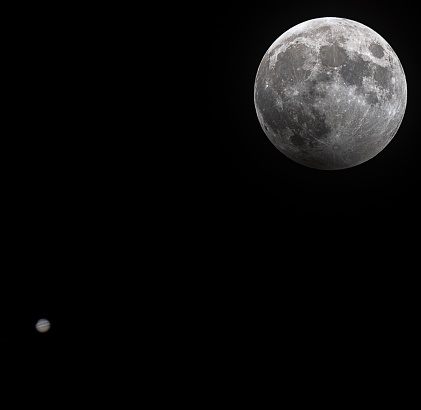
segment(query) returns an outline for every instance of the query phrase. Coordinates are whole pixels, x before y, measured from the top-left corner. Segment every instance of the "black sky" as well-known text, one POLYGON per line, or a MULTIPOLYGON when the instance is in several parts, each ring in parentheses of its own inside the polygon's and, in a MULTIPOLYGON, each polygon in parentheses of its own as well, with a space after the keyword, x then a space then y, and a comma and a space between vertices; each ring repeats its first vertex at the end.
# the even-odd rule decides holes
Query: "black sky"
MULTIPOLYGON (((151 165, 152 172, 129 176, 139 181, 156 179, 156 196, 144 192, 140 181, 131 186, 137 198, 132 224, 123 224, 128 236, 114 237, 131 243, 124 250, 135 253, 138 266, 131 271, 124 257, 108 264, 110 256, 99 244, 98 237, 108 234, 108 217, 97 196, 104 168, 95 167, 95 150, 104 140, 95 136, 95 127, 82 127, 82 118, 89 118, 93 103, 78 104, 89 91, 97 72, 84 73, 87 59, 92 58, 92 46, 74 48, 74 38, 61 28, 62 19, 47 19, 44 25, 31 24, 32 30, 16 32, 15 42, 26 46, 24 55, 37 64, 17 64, 20 94, 33 97, 13 100, 8 107, 22 131, 16 134, 8 161, 13 165, 4 176, 7 187, 8 220, 12 223, 5 250, 15 263, 9 273, 14 276, 13 298, 6 283, 1 290, 4 294, 5 337, 11 345, 19 341, 72 340, 82 345, 85 335, 99 335, 113 339, 136 332, 126 326, 133 322, 137 331, 146 321, 145 316, 159 312, 162 307, 158 302, 141 309, 139 298, 152 294, 169 294, 190 311, 195 308, 171 293, 171 288, 198 286, 193 294, 197 304, 213 295, 220 300, 240 301, 249 313, 254 309, 244 304, 252 298, 263 303, 280 278, 284 282, 302 277, 302 285, 310 293, 312 284, 332 285, 319 274, 362 278, 368 271, 372 283, 387 269, 408 275, 410 257, 414 256, 414 243, 410 237, 419 231, 419 139, 418 135, 419 79, 419 38, 416 3, 402 2, 392 7, 383 2, 263 2, 212 3, 198 10, 189 10, 173 21, 174 49, 159 93, 159 121, 152 123, 142 115, 138 122, 140 138, 160 139, 159 162, 151 165), (403 66, 408 84, 407 112, 396 136, 377 157, 354 168, 338 171, 320 171, 304 167, 286 158, 271 144, 259 126, 253 102, 254 79, 262 57, 273 41, 295 24, 318 17, 344 17, 365 24, 384 37, 397 54, 403 66), (33 328, 40 317, 46 317, 52 321, 51 333, 39 336, 33 328), (136 287, 138 277, 158 280, 160 288, 136 287), (168 153, 167 140, 183 146, 182 153, 168 153), (118 333, 112 331, 110 323, 123 323, 118 333), (43 138, 27 138, 34 128, 43 138), (65 111, 53 101, 62 101, 65 94, 65 111), (169 120, 168 112, 176 113, 177 123, 169 120), (145 213, 141 207, 150 202, 154 203, 145 213), (41 70, 45 63, 56 70, 41 70), (29 115, 22 123, 22 112, 29 115), (100 270, 105 260, 108 269, 100 270), (20 276, 25 286, 19 287, 20 276), (151 257, 154 264, 144 262, 151 257)), ((147 57, 149 69, 159 65, 160 53, 147 57)), ((168 34, 157 35, 156 44, 168 42, 168 34)), ((115 196, 107 193, 107 205, 118 203, 115 196)), ((231 315, 235 308, 221 301, 231 315)), ((15 61, 28 61, 17 52, 15 61)), ((199 320, 210 317, 211 308, 199 320)), ((145 38, 139 35, 139 44, 145 44, 145 38)), ((79 37, 76 44, 88 44, 79 37)), ((141 158, 149 156, 140 149, 141 158)), ((95 33, 97 43, 102 39, 95 33)))
POLYGON ((193 160, 186 179, 185 210, 182 215, 190 219, 194 238, 201 238, 207 246, 201 266, 209 264, 218 272, 228 266, 237 272, 260 272, 271 277, 275 283, 280 278, 296 279, 298 274, 316 278, 329 274, 343 278, 343 274, 367 275, 370 281, 378 281, 372 275, 399 273, 413 275, 408 263, 415 255, 410 233, 419 230, 419 143, 417 122, 419 83, 418 67, 420 59, 416 49, 418 39, 416 10, 410 2, 404 2, 396 8, 377 2, 279 2, 263 1, 258 3, 232 3, 204 11, 192 30, 186 34, 188 49, 193 51, 195 69, 188 72, 193 93, 189 105, 192 113, 188 128, 194 142, 189 152, 193 160), (337 171, 320 171, 301 166, 283 156, 270 142, 262 131, 255 112, 253 97, 253 87, 258 66, 266 50, 281 34, 298 23, 318 17, 342 17, 357 21, 370 27, 386 39, 399 57, 406 75, 408 90, 407 109, 400 129, 388 146, 372 160, 353 168, 337 171))

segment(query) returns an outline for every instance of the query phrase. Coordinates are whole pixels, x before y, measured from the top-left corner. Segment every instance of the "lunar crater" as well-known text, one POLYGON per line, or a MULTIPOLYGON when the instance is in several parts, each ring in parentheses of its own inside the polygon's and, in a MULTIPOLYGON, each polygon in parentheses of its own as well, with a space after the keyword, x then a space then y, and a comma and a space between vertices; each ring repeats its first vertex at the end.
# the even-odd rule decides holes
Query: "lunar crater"
POLYGON ((377 58, 380 59, 384 56, 384 50, 382 46, 376 43, 372 43, 369 47, 369 49, 372 55, 377 58))

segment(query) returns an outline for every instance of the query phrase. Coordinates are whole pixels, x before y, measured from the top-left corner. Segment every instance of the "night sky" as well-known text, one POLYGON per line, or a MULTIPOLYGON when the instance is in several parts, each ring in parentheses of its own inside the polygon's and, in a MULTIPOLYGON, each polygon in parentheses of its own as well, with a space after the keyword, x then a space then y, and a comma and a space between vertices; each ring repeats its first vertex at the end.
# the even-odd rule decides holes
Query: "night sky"
MULTIPOLYGON (((43 14, 43 23, 19 19, 22 29, 11 32, 12 57, 7 78, 15 91, 10 94, 7 114, 15 124, 6 148, 3 186, 6 222, 2 287, 2 344, 9 346, 36 346, 47 351, 70 342, 80 347, 101 342, 111 346, 151 337, 168 353, 167 340, 173 340, 173 351, 185 331, 222 345, 217 328, 238 341, 248 325, 265 335, 277 316, 281 294, 283 311, 296 315, 304 309, 303 300, 321 300, 324 291, 336 298, 325 310, 332 312, 351 289, 360 303, 380 293, 385 300, 404 300, 413 287, 414 259, 419 228, 419 71, 419 38, 416 3, 407 3, 332 2, 243 2, 210 4, 198 10, 182 10, 174 32, 174 52, 168 50, 169 61, 164 80, 159 80, 160 53, 148 54, 148 68, 156 71, 158 88, 153 91, 161 102, 152 107, 159 120, 144 119, 142 110, 137 110, 140 147, 126 150, 132 161, 135 152, 150 167, 144 172, 137 168, 129 175, 130 201, 126 203, 123 190, 111 193, 106 182, 111 174, 98 153, 105 141, 120 141, 122 134, 100 134, 89 121, 93 112, 95 70, 87 68, 97 57, 91 45, 102 42, 94 29, 91 34, 96 40, 88 44, 81 35, 73 35, 75 18, 66 20, 65 14, 43 14), (407 108, 401 127, 389 145, 373 159, 354 168, 337 171, 321 171, 301 166, 282 155, 268 140, 258 122, 253 102, 254 79, 263 54, 280 35, 296 24, 316 17, 343 17, 365 24, 386 39, 400 59, 406 75, 408 90, 407 108), (45 334, 36 333, 35 322, 43 317, 51 321, 51 330, 45 334), (144 140, 159 141, 157 151, 146 151, 144 140), (151 323, 163 337, 144 330, 151 323)), ((107 166, 118 161, 110 148, 107 166)), ((156 33, 156 46, 170 37, 156 33)))
POLYGON ((7 121, 7 136, 4 140, 3 151, 2 197, 4 222, 3 271, 1 290, 1 305, 4 324, 0 333, 0 341, 10 346, 51 346, 64 339, 77 341, 84 333, 81 329, 93 329, 92 321, 95 303, 88 303, 85 296, 95 289, 99 293, 108 280, 103 280, 96 286, 94 282, 99 274, 102 248, 100 237, 105 241, 107 224, 102 222, 104 210, 101 192, 109 174, 106 168, 99 165, 101 147, 98 143, 99 135, 105 145, 108 138, 98 130, 93 132, 93 124, 98 123, 99 104, 95 102, 99 95, 94 92, 101 77, 96 70, 100 45, 93 47, 95 29, 89 16, 91 11, 74 8, 22 7, 7 11, 8 27, 4 50, 6 90, 4 116, 7 121), (51 321, 50 332, 39 334, 35 328, 36 321, 43 317, 51 321), (84 312, 84 320, 79 320, 80 312, 84 312), (74 332, 75 324, 79 331, 74 332))
POLYGON ((198 272, 207 272, 203 281, 211 294, 220 304, 220 319, 226 310, 233 315, 223 323, 242 323, 242 311, 262 326, 279 323, 279 305, 290 301, 288 315, 308 318, 313 310, 320 319, 328 316, 318 311, 321 301, 327 301, 329 314, 338 314, 333 323, 347 323, 348 317, 339 307, 344 302, 362 322, 374 313, 358 316, 369 301, 381 309, 376 315, 382 320, 394 309, 400 317, 412 317, 415 286, 416 246, 410 235, 419 231, 419 143, 417 122, 419 83, 418 69, 420 58, 414 47, 418 38, 416 13, 413 5, 407 1, 394 8, 382 3, 354 2, 263 2, 236 2, 208 9, 195 22, 195 30, 187 31, 185 38, 188 48, 196 52, 195 69, 187 70, 189 94, 189 116, 184 116, 192 142, 182 181, 172 193, 185 195, 173 216, 178 218, 177 232, 188 232, 190 240, 184 243, 186 256, 198 272), (301 22, 318 17, 342 17, 357 21, 373 29, 390 44, 402 63, 407 78, 408 96, 406 112, 398 133, 384 150, 371 160, 354 168, 337 171, 320 171, 299 165, 282 155, 270 142, 260 127, 254 107, 253 88, 258 65, 269 46, 285 31, 301 22))

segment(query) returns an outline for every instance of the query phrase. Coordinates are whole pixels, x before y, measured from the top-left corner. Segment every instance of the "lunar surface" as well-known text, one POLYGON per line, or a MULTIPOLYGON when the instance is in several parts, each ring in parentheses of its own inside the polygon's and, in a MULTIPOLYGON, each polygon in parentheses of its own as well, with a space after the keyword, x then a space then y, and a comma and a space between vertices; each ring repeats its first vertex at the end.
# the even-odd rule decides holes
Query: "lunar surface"
POLYGON ((39 319, 36 324, 36 328, 38 332, 43 333, 47 332, 50 328, 50 322, 46 319, 39 319))
POLYGON ((280 36, 267 50, 258 69, 254 86, 254 100, 258 119, 266 135, 278 150, 297 163, 313 168, 325 170, 337 170, 352 167, 369 160, 382 151, 398 131, 404 115, 407 101, 407 88, 405 76, 401 63, 390 45, 377 33, 363 24, 347 19, 331 17, 310 20, 293 27, 280 36))

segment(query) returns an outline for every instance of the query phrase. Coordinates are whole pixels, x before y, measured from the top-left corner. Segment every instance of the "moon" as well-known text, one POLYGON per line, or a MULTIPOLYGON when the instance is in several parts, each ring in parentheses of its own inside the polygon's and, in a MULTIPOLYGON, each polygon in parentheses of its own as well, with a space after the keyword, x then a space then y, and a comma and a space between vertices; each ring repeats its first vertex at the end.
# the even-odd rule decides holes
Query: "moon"
POLYGON ((46 319, 42 319, 38 320, 35 326, 37 331, 41 333, 43 333, 47 332, 50 328, 50 322, 46 319))
POLYGON ((350 168, 366 162, 381 152, 397 133, 403 119, 407 102, 407 86, 404 70, 392 47, 372 29, 358 22, 343 18, 328 17, 309 20, 293 27, 284 33, 269 47, 259 65, 254 84, 254 103, 258 119, 265 134, 276 148, 291 160, 307 167, 324 170, 336 170, 350 168))

